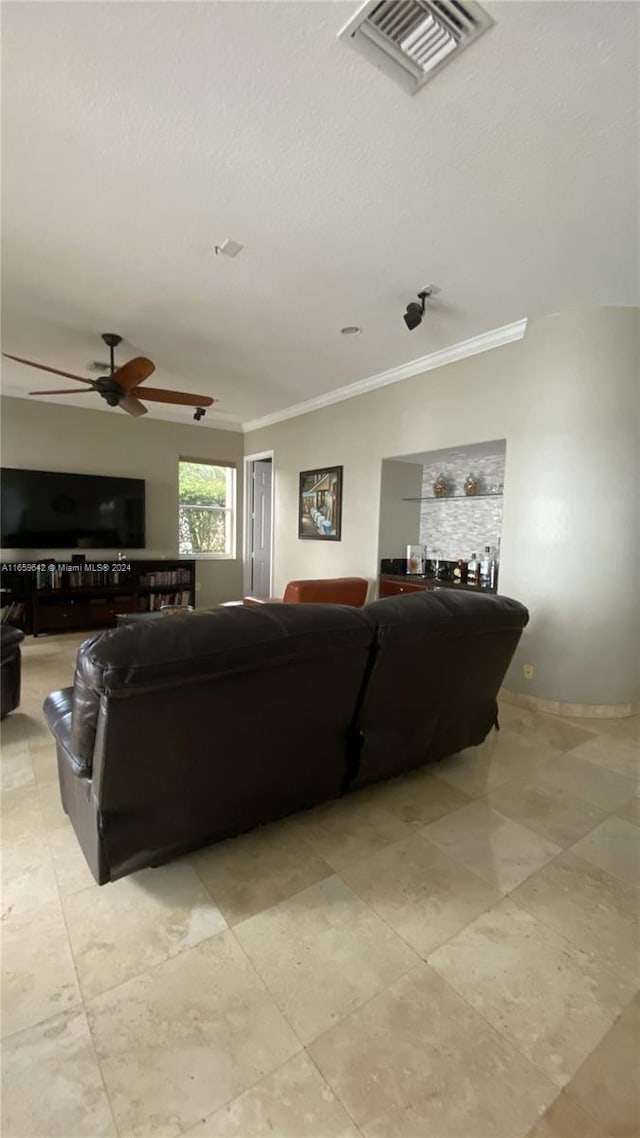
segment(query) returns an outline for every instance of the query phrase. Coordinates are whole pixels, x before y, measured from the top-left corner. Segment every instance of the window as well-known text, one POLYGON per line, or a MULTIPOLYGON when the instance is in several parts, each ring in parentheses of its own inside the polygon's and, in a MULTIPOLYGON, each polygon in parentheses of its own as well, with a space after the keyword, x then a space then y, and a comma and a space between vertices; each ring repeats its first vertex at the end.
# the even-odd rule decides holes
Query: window
POLYGON ((181 555, 228 558, 235 556, 235 468, 224 464, 216 464, 204 461, 179 460, 179 551, 181 555))

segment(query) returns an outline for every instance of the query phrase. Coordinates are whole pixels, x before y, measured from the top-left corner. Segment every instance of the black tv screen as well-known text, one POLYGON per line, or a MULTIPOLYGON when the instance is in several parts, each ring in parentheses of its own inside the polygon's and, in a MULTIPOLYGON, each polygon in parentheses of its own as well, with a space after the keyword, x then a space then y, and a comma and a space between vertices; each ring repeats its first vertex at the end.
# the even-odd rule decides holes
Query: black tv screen
POLYGON ((114 549, 143 548, 145 544, 145 481, 136 479, 4 468, 0 471, 1 493, 1 546, 6 549, 114 549))

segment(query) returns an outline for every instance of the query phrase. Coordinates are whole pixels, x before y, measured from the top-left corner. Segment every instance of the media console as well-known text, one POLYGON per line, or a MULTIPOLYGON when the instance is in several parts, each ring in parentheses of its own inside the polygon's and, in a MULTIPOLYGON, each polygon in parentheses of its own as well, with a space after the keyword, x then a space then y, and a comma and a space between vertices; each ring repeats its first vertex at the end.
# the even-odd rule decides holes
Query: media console
POLYGON ((71 630, 90 630, 115 627, 117 613, 157 611, 164 604, 181 604, 195 606, 195 560, 174 560, 88 561, 84 566, 45 559, 37 562, 17 562, 3 563, 0 584, 4 621, 36 636, 41 633, 71 630), (40 568, 18 568, 23 564, 40 568))

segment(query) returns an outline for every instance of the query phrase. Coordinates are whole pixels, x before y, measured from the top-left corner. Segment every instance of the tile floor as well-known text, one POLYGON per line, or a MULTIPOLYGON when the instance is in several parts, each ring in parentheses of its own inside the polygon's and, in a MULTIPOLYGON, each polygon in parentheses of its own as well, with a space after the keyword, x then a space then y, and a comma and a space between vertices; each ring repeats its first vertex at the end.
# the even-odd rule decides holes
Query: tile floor
POLYGON ((54 748, 40 712, 47 691, 71 682, 79 635, 25 641, 22 708, 2 723, 3 995, 2 1138, 196 1138, 640 1138, 640 958, 638 942, 640 839, 640 721, 565 721, 507 705, 501 708, 502 731, 477 748, 410 775, 105 887, 95 886, 58 799, 54 748))

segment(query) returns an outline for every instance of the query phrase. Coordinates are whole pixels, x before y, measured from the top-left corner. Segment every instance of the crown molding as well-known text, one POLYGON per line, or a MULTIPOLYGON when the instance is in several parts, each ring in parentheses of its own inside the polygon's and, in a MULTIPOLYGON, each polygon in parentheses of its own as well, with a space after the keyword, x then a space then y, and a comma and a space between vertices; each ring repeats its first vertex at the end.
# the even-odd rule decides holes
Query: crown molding
POLYGON ((353 383, 265 416, 243 422, 242 429, 245 433, 256 430, 365 394, 370 391, 399 382, 450 363, 499 347, 523 338, 527 325, 527 318, 487 332, 384 372, 353 383))

